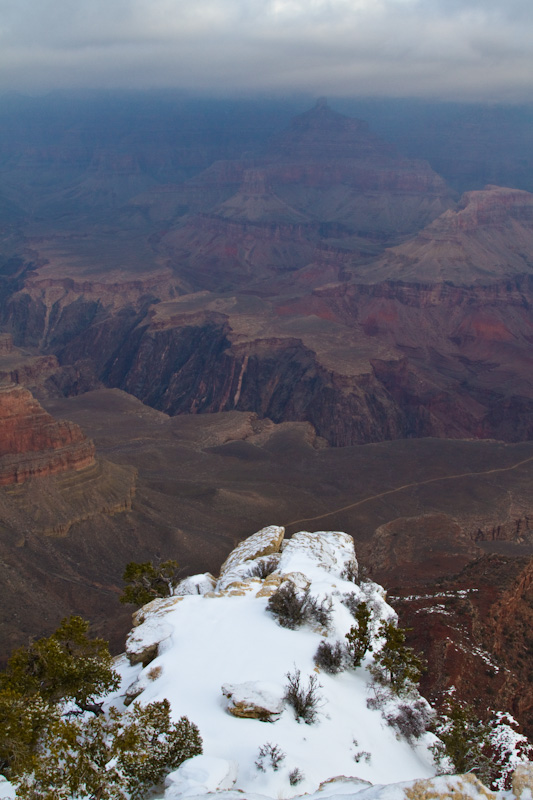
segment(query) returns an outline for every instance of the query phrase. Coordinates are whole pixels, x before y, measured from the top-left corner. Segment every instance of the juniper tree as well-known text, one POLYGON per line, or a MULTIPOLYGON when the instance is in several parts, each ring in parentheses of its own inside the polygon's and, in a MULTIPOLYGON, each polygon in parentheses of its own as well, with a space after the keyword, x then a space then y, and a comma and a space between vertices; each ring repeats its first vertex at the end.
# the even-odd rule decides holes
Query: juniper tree
POLYGON ((170 720, 170 706, 167 700, 142 706, 135 704, 130 711, 123 714, 112 708, 108 715, 84 719, 80 718, 56 719, 41 739, 30 770, 15 779, 18 797, 30 800, 69 800, 73 797, 95 800, 141 800, 173 770, 186 759, 202 753, 202 741, 197 727, 184 716, 176 724, 170 720))
POLYGON ((46 702, 55 703, 65 700, 73 701, 80 711, 100 712, 102 706, 97 701, 102 695, 118 688, 120 678, 112 667, 112 659, 106 641, 88 636, 90 624, 78 615, 64 619, 57 630, 49 637, 40 639, 29 645, 15 650, 8 661, 5 671, 0 674, 0 692, 28 698, 38 695, 46 702))
POLYGON ((13 653, 4 672, 0 674, 0 770, 17 786, 17 797, 33 800, 69 800, 73 797, 95 800, 139 800, 185 759, 202 752, 202 743, 197 727, 185 717, 172 724, 170 717, 170 706, 167 700, 133 708, 123 713, 112 708, 104 715, 99 697, 118 688, 119 676, 114 672, 107 644, 102 639, 91 639, 88 635, 89 624, 80 617, 72 617, 63 621, 55 633, 13 653))
POLYGON ((135 563, 130 561, 126 566, 123 576, 123 580, 127 584, 119 598, 121 603, 141 606, 158 597, 167 597, 173 594, 174 586, 178 579, 180 567, 176 560, 168 560, 155 565, 151 562, 135 563))
POLYGON ((396 626, 394 622, 382 622, 377 634, 385 640, 381 649, 374 655, 374 663, 370 669, 374 677, 381 683, 388 683, 396 694, 400 694, 404 691, 418 684, 424 667, 423 661, 414 653, 413 649, 406 646, 406 634, 404 630, 396 626))
POLYGON ((351 662, 354 667, 359 667, 367 651, 372 651, 372 638, 370 626, 371 612, 366 602, 359 603, 354 613, 356 623, 346 635, 347 643, 347 648, 351 662))

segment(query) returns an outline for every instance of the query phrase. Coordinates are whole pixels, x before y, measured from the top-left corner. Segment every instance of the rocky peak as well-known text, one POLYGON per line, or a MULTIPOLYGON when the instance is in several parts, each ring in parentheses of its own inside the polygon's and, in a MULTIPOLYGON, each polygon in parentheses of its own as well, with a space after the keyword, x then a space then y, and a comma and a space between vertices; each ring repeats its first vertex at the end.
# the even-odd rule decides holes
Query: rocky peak
POLYGON ((386 158, 395 157, 395 151, 393 147, 371 132, 367 123, 361 120, 347 117, 331 109, 325 98, 320 98, 312 109, 294 118, 289 128, 272 142, 270 152, 277 155, 281 160, 305 160, 309 161, 386 158))
POLYGON ((466 192, 463 196, 460 207, 456 215, 449 211, 443 220, 449 218, 454 220, 456 228, 462 230, 474 230, 480 227, 506 224, 512 220, 531 225, 533 221, 533 195, 526 191, 489 185, 482 190, 466 192))

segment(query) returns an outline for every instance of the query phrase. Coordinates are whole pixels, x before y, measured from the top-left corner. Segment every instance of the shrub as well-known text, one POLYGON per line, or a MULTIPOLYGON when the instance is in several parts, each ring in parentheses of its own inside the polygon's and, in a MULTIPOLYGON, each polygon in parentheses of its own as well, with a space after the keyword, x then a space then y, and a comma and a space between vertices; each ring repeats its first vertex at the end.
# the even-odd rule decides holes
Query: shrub
POLYGON ((430 708, 424 700, 420 699, 409 703, 402 703, 397 705, 395 709, 385 713, 385 719, 390 726, 396 729, 398 733, 410 742, 421 737, 427 731, 432 719, 432 713, 430 708))
POLYGON ((398 695, 418 684, 423 670, 423 661, 415 654, 413 650, 405 645, 406 636, 405 631, 390 622, 383 622, 379 629, 378 634, 385 640, 381 649, 375 656, 374 663, 370 670, 375 679, 382 683, 388 683, 393 691, 398 695))
POLYGON ((438 717, 433 726, 433 731, 440 741, 433 745, 432 749, 435 760, 441 772, 456 772, 462 774, 473 771, 482 780, 490 780, 490 775, 492 768, 492 760, 490 750, 490 728, 488 724, 479 719, 470 705, 451 700, 447 703, 443 712, 438 717))
POLYGON ((278 771, 286 756, 279 746, 268 742, 259 748, 258 759, 254 762, 258 770, 264 772, 266 771, 267 765, 271 767, 273 771, 278 771))
POLYGON ((340 576, 345 580, 347 580, 357 584, 359 583, 359 571, 357 561, 351 559, 345 566, 340 576))
POLYGON ((314 598, 307 593, 306 615, 309 622, 315 622, 324 628, 327 628, 331 622, 332 606, 331 600, 325 600, 320 601, 316 598, 314 598))
POLYGON ((336 674, 342 671, 345 667, 346 656, 345 649, 339 640, 332 644, 323 640, 320 643, 315 654, 314 659, 316 666, 330 674, 336 674))
POLYGON ((303 720, 307 724, 311 724, 316 721, 318 714, 318 710, 321 700, 318 690, 320 686, 316 675, 310 675, 307 687, 303 686, 301 680, 301 673, 299 669, 295 669, 293 674, 287 672, 288 683, 285 692, 284 698, 293 708, 297 721, 303 720))
POLYGON ((276 571, 280 560, 278 555, 274 555, 272 556, 264 556, 258 558, 253 562, 247 577, 258 577, 263 580, 276 571))
POLYGON ((342 603, 347 607, 350 612, 354 618, 361 601, 358 596, 354 592, 350 592, 343 595, 342 599, 342 603))
POLYGON ((56 720, 42 741, 31 772, 26 772, 18 781, 17 796, 29 800, 68 800, 72 797, 105 800, 140 800, 168 774, 186 759, 202 752, 202 742, 197 728, 184 716, 175 724, 170 721, 170 704, 165 700, 142 707, 136 703, 131 713, 123 714, 111 708, 108 718, 102 715, 98 717, 56 720))
POLYGON ((310 595, 309 590, 300 591, 288 580, 269 598, 267 605, 268 610, 275 615, 280 625, 293 630, 308 622, 316 622, 326 628, 331 620, 331 605, 326 600, 320 601, 310 595))
POLYGON ((118 674, 112 669, 112 658, 105 640, 88 638, 89 623, 77 615, 63 620, 58 629, 49 638, 41 638, 28 647, 15 650, 8 661, 5 671, 0 676, 0 692, 7 692, 20 697, 40 696, 45 702, 56 703, 65 700, 73 701, 80 711, 90 711, 97 714, 101 712, 102 704, 95 701, 102 695, 118 688, 120 681, 118 674))
POLYGON ((179 574, 179 563, 174 560, 168 560, 155 565, 151 562, 138 563, 134 562, 128 562, 123 575, 123 579, 126 585, 119 599, 121 603, 142 606, 156 598, 172 596, 179 574))
POLYGON ((305 776, 304 775, 299 768, 295 767, 289 774, 289 782, 291 786, 295 786, 299 784, 303 780, 305 776))
POLYGON ((372 650, 372 637, 370 627, 371 612, 366 602, 359 602, 353 613, 356 623, 346 635, 347 645, 347 649, 352 666, 356 668, 361 664, 362 660, 367 652, 372 650))

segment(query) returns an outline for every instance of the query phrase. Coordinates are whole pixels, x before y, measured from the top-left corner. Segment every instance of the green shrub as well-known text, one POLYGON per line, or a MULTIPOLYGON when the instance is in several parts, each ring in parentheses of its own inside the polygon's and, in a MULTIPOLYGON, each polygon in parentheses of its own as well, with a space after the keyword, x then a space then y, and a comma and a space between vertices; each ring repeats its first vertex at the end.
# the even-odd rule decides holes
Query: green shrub
POLYGON ((56 720, 40 742, 31 773, 26 772, 17 785, 17 796, 29 800, 69 800, 73 797, 103 800, 141 800, 184 760, 202 752, 202 742, 197 728, 184 716, 176 724, 170 721, 170 705, 165 699, 143 707, 135 703, 130 713, 122 714, 114 709, 106 716, 93 717, 89 719, 73 718, 56 720))
POLYGON ((375 679, 382 683, 389 684, 392 690, 397 694, 401 694, 414 686, 418 685, 424 666, 423 661, 414 653, 413 649, 406 646, 406 634, 404 630, 397 627, 395 622, 382 622, 377 634, 385 639, 381 649, 375 655, 373 665, 369 668, 375 679))
POLYGON ((168 560, 154 566, 152 562, 137 563, 129 562, 126 567, 123 576, 123 580, 127 585, 119 598, 121 603, 141 606, 159 597, 167 597, 172 595, 174 586, 178 580, 180 567, 176 560, 168 560))
POLYGON ((352 611, 356 623, 346 635, 347 643, 347 649, 352 666, 356 668, 361 664, 362 660, 367 652, 372 650, 372 637, 370 627, 371 612, 366 602, 360 602, 352 611))
POLYGON ((45 701, 53 704, 65 700, 72 700, 80 710, 99 713, 102 705, 96 701, 102 695, 118 688, 119 676, 112 668, 112 658, 105 640, 88 637, 89 623, 77 615, 63 620, 60 626, 50 637, 37 640, 28 647, 15 650, 8 661, 5 671, 0 676, 0 692, 19 697, 31 697, 38 695, 45 701))

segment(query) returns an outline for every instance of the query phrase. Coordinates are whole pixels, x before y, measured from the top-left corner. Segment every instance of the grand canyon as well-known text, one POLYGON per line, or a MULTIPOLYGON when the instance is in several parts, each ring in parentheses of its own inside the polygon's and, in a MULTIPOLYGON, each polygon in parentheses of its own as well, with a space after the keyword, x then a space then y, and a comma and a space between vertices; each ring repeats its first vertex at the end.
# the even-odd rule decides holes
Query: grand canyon
POLYGON ((126 562, 177 558, 185 574, 217 570, 236 541, 270 522, 294 531, 338 530, 350 533, 370 577, 385 585, 414 646, 429 660, 421 689, 436 701, 451 687, 479 708, 511 710, 529 737, 533 736, 533 494, 533 171, 528 149, 531 120, 521 120, 512 153, 501 145, 501 118, 457 112, 437 135, 414 118, 392 126, 386 113, 367 104, 378 129, 319 100, 312 108, 234 106, 230 120, 223 109, 160 101, 135 116, 130 105, 100 108, 59 102, 40 126, 40 103, 11 96, 1 108, 0 221, 0 564, 2 653, 52 630, 66 613, 82 613, 119 650, 131 613, 117 602, 126 562))

